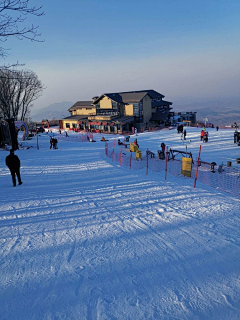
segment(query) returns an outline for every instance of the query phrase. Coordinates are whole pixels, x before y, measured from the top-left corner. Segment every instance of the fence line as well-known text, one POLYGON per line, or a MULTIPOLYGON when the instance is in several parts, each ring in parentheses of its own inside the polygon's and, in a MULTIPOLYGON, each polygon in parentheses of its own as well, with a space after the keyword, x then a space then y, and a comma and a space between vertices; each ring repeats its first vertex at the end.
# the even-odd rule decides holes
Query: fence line
POLYGON ((168 161, 160 159, 154 157, 152 158, 146 154, 142 156, 142 160, 136 160, 133 156, 129 149, 124 150, 123 147, 122 152, 114 147, 114 142, 107 143, 106 141, 105 148, 105 155, 114 160, 120 162, 121 159, 121 165, 133 169, 138 170, 146 168, 146 175, 148 170, 155 172, 162 172, 166 169, 165 176, 165 180, 167 177, 167 172, 176 177, 181 178, 188 179, 189 181, 193 181, 194 186, 196 185, 195 181, 198 181, 214 188, 231 194, 235 196, 240 197, 240 170, 239 168, 223 166, 217 164, 213 166, 210 164, 201 162, 195 162, 192 164, 192 168, 190 176, 186 176, 182 174, 182 161, 176 159, 168 161))
POLYGON ((79 134, 77 135, 71 134, 67 136, 63 134, 58 134, 58 141, 62 141, 79 142, 87 142, 91 140, 89 139, 93 139, 93 134, 91 133, 82 133, 84 134, 79 134))

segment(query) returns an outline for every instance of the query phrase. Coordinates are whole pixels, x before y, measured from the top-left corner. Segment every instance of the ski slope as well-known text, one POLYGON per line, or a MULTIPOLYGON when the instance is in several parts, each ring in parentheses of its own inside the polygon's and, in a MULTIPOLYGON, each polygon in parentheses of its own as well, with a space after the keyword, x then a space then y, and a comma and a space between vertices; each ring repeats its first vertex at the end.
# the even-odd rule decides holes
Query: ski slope
MULTIPOLYGON (((49 136, 43 133, 39 138, 39 151, 36 147, 36 137, 31 140, 22 142, 24 148, 16 151, 21 161, 21 172, 23 185, 13 188, 9 171, 5 164, 6 150, 0 150, 0 320, 13 320, 126 319, 192 319, 196 320, 221 319, 240 319, 240 199, 198 182, 194 189, 192 179, 179 179, 168 174, 166 182, 164 172, 156 173, 126 168, 106 157, 100 134, 94 134, 95 143, 70 141, 62 134, 57 150, 49 149, 49 136)), ((187 141, 182 141, 176 130, 163 130, 158 132, 138 134, 137 138, 141 150, 159 151, 161 142, 172 148, 191 151, 195 159, 198 155, 201 128, 187 128, 187 141)), ((209 142, 202 145, 201 160, 220 163, 232 160, 233 166, 240 167, 234 160, 240 156, 240 147, 233 143, 233 130, 221 130, 209 129, 209 142)), ((110 142, 119 136, 107 135, 110 142)), ((135 136, 131 136, 130 141, 134 140, 135 136)))

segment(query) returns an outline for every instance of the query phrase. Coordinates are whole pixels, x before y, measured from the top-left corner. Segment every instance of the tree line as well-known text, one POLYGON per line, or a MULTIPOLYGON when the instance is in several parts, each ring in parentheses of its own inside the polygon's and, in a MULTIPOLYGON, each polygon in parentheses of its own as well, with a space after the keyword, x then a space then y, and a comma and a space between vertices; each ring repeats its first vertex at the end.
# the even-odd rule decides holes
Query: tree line
MULTIPOLYGON (((24 120, 25 116, 29 111, 33 101, 35 101, 41 94, 44 88, 42 83, 34 72, 29 70, 18 70, 17 67, 21 66, 17 63, 13 65, 4 65, 0 66, 0 117, 5 118, 12 118, 20 120, 24 120)), ((0 0, 0 58, 6 58, 8 55, 8 50, 3 46, 10 37, 15 37, 20 40, 27 39, 33 41, 41 42, 41 35, 38 31, 38 26, 31 25, 27 26, 27 16, 34 16, 39 17, 43 15, 42 6, 32 6, 29 0, 0 0)))

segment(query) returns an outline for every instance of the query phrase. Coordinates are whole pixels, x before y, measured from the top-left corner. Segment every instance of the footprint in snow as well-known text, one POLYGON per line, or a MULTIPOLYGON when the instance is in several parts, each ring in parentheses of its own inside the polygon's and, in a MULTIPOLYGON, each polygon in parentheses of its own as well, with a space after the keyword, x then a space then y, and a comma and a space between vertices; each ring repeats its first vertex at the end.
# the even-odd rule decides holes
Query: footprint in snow
POLYGON ((74 271, 76 271, 74 272, 80 275, 85 268, 84 266, 80 266, 76 268, 75 269, 74 271))
POLYGON ((137 296, 133 296, 131 297, 127 297, 127 299, 126 299, 129 305, 132 306, 139 306, 139 300, 137 296))
POLYGON ((115 301, 115 296, 111 294, 106 294, 104 297, 104 301, 109 304, 110 304, 115 301))

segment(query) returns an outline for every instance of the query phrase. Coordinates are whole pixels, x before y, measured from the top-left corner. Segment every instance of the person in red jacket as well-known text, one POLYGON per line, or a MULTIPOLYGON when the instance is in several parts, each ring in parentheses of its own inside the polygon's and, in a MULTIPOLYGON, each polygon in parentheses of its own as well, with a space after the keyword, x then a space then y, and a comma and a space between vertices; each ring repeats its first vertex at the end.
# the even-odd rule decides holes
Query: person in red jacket
POLYGON ((16 176, 14 175, 17 175, 17 177, 19 185, 23 184, 22 183, 20 173, 20 161, 17 155, 14 154, 14 150, 12 148, 10 151, 10 154, 6 157, 5 162, 11 173, 13 185, 15 188, 16 184, 16 176))
POLYGON ((162 151, 165 152, 165 143, 163 141, 161 144, 162 151))

